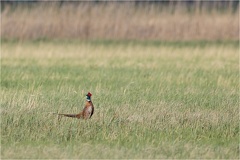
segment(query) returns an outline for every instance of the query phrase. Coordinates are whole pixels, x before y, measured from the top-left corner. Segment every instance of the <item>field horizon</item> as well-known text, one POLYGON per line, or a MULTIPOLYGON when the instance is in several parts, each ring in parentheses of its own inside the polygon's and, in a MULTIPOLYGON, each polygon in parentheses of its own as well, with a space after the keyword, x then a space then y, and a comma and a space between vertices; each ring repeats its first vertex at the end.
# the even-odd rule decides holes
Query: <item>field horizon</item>
POLYGON ((89 2, 71 2, 62 4, 54 2, 45 2, 27 5, 26 3, 7 4, 2 7, 1 16, 1 38, 9 39, 28 40, 33 40, 45 38, 50 39, 68 39, 89 40, 98 39, 102 40, 106 39, 117 40, 131 40, 135 39, 146 40, 176 41, 207 40, 215 41, 220 40, 239 40, 239 3, 231 2, 223 5, 219 2, 197 2, 192 5, 188 5, 183 2, 177 3, 173 1, 168 4, 156 4, 144 3, 139 5, 130 2, 122 3, 107 2, 109 3, 100 2, 96 4, 89 2))

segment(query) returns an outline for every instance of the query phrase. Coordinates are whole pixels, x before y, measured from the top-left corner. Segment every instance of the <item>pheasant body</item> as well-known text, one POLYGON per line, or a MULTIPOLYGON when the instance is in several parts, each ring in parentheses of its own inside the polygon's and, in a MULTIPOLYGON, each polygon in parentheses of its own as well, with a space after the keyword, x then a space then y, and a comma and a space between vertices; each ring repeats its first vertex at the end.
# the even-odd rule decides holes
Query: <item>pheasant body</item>
POLYGON ((94 112, 94 106, 91 100, 92 93, 91 95, 90 91, 86 96, 87 96, 85 106, 82 112, 81 112, 77 114, 59 114, 57 115, 62 115, 67 117, 76 118, 81 119, 79 118, 86 119, 90 119, 92 116, 94 112))

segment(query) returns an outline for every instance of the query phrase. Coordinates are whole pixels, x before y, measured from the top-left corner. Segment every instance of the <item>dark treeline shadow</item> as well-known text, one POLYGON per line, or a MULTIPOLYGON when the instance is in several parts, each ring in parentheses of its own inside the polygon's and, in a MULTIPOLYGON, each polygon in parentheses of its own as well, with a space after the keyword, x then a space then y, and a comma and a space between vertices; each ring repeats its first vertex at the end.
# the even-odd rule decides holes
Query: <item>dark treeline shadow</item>
POLYGON ((155 0, 151 1, 141 1, 137 0, 131 1, 101 1, 97 0, 91 1, 71 1, 65 0, 55 1, 45 1, 41 0, 31 1, 14 1, 6 0, 1 2, 1 9, 4 10, 5 6, 9 6, 13 9, 20 6, 29 8, 34 7, 40 4, 44 4, 49 5, 53 4, 58 6, 61 7, 65 5, 73 5, 75 6, 84 4, 88 4, 95 5, 112 3, 119 4, 128 3, 137 7, 150 6, 154 5, 156 8, 156 6, 161 10, 167 9, 173 13, 174 13, 177 8, 179 8, 183 9, 188 12, 193 12, 197 10, 201 12, 201 11, 205 11, 212 12, 212 11, 223 12, 229 11, 229 10, 234 13, 238 11, 239 5, 239 1, 228 1, 224 0, 218 1, 197 1, 193 0, 183 1, 170 1, 172 0, 162 1, 155 0))

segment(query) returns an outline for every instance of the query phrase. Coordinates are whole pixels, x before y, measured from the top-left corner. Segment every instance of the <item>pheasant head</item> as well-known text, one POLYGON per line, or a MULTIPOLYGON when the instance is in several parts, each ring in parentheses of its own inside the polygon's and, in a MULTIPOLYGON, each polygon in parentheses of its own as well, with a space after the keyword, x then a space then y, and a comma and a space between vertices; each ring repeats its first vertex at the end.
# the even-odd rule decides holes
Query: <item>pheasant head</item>
POLYGON ((86 99, 87 101, 91 101, 91 97, 92 95, 89 91, 87 95, 86 94, 86 99))

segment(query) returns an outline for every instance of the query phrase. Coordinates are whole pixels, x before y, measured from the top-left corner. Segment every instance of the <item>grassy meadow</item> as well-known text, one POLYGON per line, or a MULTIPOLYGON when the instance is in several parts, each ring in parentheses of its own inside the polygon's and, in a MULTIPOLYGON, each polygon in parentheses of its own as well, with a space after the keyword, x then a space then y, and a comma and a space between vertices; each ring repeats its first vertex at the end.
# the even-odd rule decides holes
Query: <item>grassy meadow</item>
POLYGON ((51 158, 83 158, 87 159, 94 158, 137 158, 141 159, 162 158, 188 158, 235 159, 239 158, 239 56, 238 42, 169 42, 147 41, 69 41, 65 40, 19 41, 9 41, 3 40, 1 46, 1 154, 2 158, 51 158), (89 91, 93 94, 92 100, 96 110, 91 120, 81 120, 55 116, 52 112, 67 113, 78 113, 83 107, 85 100, 85 94, 89 91))

